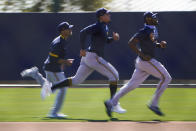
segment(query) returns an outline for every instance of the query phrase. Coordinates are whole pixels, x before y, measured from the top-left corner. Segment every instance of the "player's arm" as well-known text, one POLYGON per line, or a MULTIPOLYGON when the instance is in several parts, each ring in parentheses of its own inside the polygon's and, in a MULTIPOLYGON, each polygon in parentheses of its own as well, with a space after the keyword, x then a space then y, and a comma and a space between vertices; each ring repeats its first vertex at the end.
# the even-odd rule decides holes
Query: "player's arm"
POLYGON ((113 37, 107 37, 107 43, 112 43, 114 41, 113 37))
POLYGON ((159 44, 157 41, 156 46, 156 47, 161 48, 166 48, 167 46, 167 42, 165 41, 161 41, 159 44))
POLYGON ((73 63, 74 59, 58 59, 58 63, 63 65, 64 67, 64 65, 69 66, 71 66, 73 63))
POLYGON ((58 63, 58 62, 60 58, 59 56, 61 55, 59 54, 60 50, 59 47, 55 45, 55 46, 52 47, 50 53, 49 51, 50 61, 53 63, 58 63))
POLYGON ((133 37, 129 40, 128 44, 131 49, 139 56, 142 57, 143 60, 149 61, 151 58, 150 56, 144 55, 137 47, 138 42, 139 44, 139 39, 134 37, 133 37))
POLYGON ((71 66, 73 62, 73 59, 65 59, 59 58, 59 57, 58 53, 54 53, 54 51, 49 53, 50 57, 50 61, 55 62, 53 63, 63 64, 69 66, 71 66))
POLYGON ((150 36, 149 36, 152 41, 156 44, 156 47, 161 48, 166 48, 167 42, 165 41, 161 41, 160 43, 156 40, 155 39, 154 33, 150 33, 150 36))
POLYGON ((107 37, 107 43, 110 43, 114 41, 118 41, 120 38, 119 34, 117 32, 113 32, 113 36, 111 37, 107 37))
POLYGON ((63 46, 62 48, 61 44, 56 44, 51 47, 51 51, 49 52, 50 60, 51 62, 60 64, 64 65, 71 66, 73 62, 73 59, 64 59, 61 57, 59 57, 63 54, 61 53, 65 51, 64 50, 62 51, 63 46))
POLYGON ((74 59, 60 59, 59 58, 58 63, 61 64, 61 70, 64 70, 65 68, 65 66, 71 66, 73 63, 74 59))
POLYGON ((86 37, 91 34, 95 33, 97 31, 97 27, 94 23, 93 25, 88 26, 81 30, 80 33, 80 46, 81 44, 80 56, 86 56, 86 52, 85 49, 86 49, 85 45, 86 37))

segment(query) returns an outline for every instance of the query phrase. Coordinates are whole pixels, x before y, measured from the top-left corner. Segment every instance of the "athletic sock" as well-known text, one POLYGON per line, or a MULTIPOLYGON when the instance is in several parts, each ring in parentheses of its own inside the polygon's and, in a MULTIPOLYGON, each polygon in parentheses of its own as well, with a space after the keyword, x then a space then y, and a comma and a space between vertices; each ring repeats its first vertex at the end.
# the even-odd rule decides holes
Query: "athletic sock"
POLYGON ((63 88, 68 86, 72 86, 72 79, 70 78, 68 78, 62 81, 58 82, 57 83, 52 85, 51 90, 53 91, 59 88, 63 88))
POLYGON ((117 82, 110 82, 109 86, 110 90, 111 100, 116 93, 117 89, 117 82))

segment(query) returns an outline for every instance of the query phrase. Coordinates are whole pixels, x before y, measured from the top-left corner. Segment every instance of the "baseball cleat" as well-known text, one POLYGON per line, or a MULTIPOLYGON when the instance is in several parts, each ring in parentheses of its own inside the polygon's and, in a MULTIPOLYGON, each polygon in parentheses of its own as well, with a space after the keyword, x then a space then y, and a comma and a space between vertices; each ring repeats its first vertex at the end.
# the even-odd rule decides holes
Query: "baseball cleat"
POLYGON ((41 94, 41 98, 44 100, 48 95, 49 97, 52 92, 51 89, 52 83, 48 81, 45 81, 42 87, 41 94))
POLYGON ((164 116, 164 115, 161 111, 159 107, 150 105, 148 105, 148 108, 156 114, 160 116, 164 116))
POLYGON ((111 111, 114 112, 121 114, 128 112, 120 106, 120 103, 116 104, 118 105, 112 107, 111 111))
POLYGON ((38 68, 36 67, 31 67, 33 68, 23 70, 20 74, 21 74, 22 77, 31 77, 35 76, 38 72, 38 68))
POLYGON ((108 100, 104 102, 106 108, 106 112, 109 117, 112 117, 112 105, 109 100, 108 100))
POLYGON ((54 114, 49 114, 48 117, 51 118, 67 118, 69 116, 61 113, 52 113, 54 114))

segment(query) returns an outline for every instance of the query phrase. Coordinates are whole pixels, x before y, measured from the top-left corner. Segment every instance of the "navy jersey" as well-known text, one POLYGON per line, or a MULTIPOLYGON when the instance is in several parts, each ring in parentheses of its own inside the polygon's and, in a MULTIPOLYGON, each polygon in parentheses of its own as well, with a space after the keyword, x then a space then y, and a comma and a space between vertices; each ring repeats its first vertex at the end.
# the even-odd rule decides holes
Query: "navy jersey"
POLYGON ((155 58, 155 49, 157 46, 156 47, 156 42, 158 38, 158 35, 157 30, 155 26, 151 26, 145 25, 145 27, 141 29, 139 29, 141 30, 132 37, 139 39, 139 44, 141 52, 145 55, 148 55, 153 58, 154 56, 155 58), (150 38, 150 34, 153 33, 155 38, 155 39, 153 42, 150 38))
POLYGON ((90 44, 90 48, 89 46, 88 51, 96 53, 99 56, 104 57, 104 48, 107 43, 111 43, 113 40, 113 38, 108 36, 109 32, 108 26, 105 23, 101 22, 97 22, 97 23, 90 25, 89 26, 85 28, 80 31, 80 39, 81 49, 86 49, 85 44, 86 36, 89 35, 90 35, 91 39, 90 44))
POLYGON ((68 43, 65 39, 64 40, 62 36, 59 36, 53 40, 50 47, 50 51, 48 56, 45 62, 44 63, 44 70, 54 72, 59 72, 63 71, 61 69, 61 64, 58 63, 58 60, 61 59, 65 59, 66 53, 66 48, 68 43))

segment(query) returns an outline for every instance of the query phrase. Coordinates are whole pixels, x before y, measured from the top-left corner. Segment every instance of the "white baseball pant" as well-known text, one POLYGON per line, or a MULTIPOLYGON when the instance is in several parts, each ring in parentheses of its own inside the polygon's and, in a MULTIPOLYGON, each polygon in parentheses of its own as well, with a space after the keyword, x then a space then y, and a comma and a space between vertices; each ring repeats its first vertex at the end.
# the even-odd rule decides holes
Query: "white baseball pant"
POLYGON ((80 65, 77 71, 75 76, 72 77, 72 85, 77 85, 83 82, 93 71, 97 71, 98 72, 109 79, 110 82, 115 82, 119 80, 119 75, 117 70, 108 62, 101 57, 99 57, 96 53, 90 52, 86 52, 86 56, 84 57, 82 57, 80 65))
POLYGON ((135 69, 131 79, 130 78, 129 82, 122 87, 120 89, 111 100, 111 103, 116 106, 119 100, 119 99, 132 90, 138 87, 143 81, 147 79, 149 75, 151 75, 155 77, 160 79, 160 81, 157 87, 156 92, 155 92, 151 102, 152 107, 153 106, 158 106, 158 102, 160 98, 160 97, 171 81, 172 79, 170 75, 164 66, 159 62, 155 59, 151 59, 150 61, 144 61, 138 57, 136 60, 135 69))
MULTIPOLYGON (((61 88, 58 90, 58 94, 57 94, 55 102, 52 108, 50 113, 53 114, 58 113, 62 107, 64 102, 65 97, 67 89, 66 86, 65 88, 61 88)), ((65 78, 64 72, 53 72, 45 71, 46 77, 46 79, 52 83, 53 84, 60 81, 64 80, 65 78)))
MULTIPOLYGON (((46 79, 53 84, 60 81, 64 80, 65 78, 64 72, 54 72, 46 71, 45 70, 46 78, 43 77, 41 73, 39 73, 39 72, 34 75, 36 76, 32 76, 37 82, 38 83, 42 86, 43 86, 43 85, 46 80, 46 79)), ((60 88, 57 95, 55 102, 50 112, 52 114, 58 113, 63 105, 64 101, 64 100, 66 93, 67 88, 66 87, 64 88, 60 88)))

